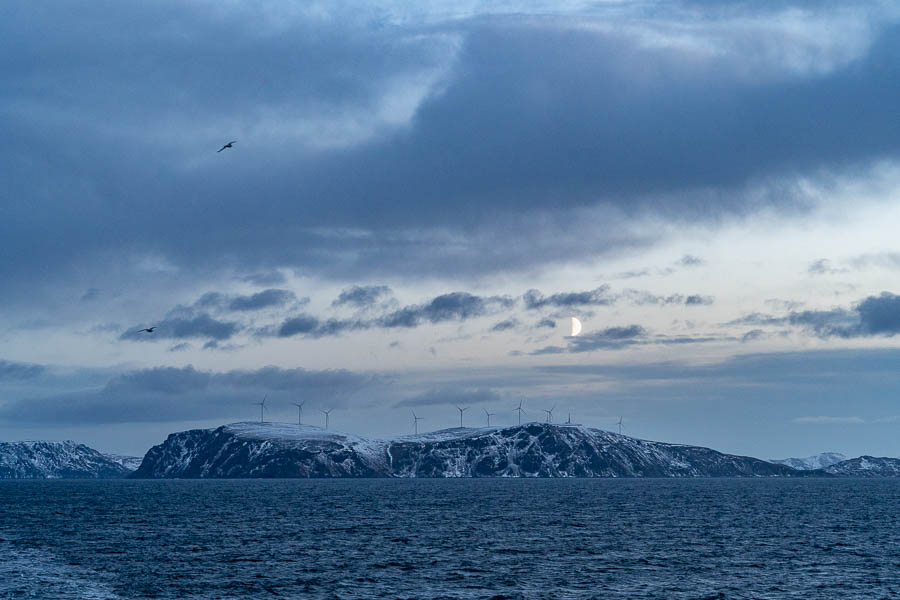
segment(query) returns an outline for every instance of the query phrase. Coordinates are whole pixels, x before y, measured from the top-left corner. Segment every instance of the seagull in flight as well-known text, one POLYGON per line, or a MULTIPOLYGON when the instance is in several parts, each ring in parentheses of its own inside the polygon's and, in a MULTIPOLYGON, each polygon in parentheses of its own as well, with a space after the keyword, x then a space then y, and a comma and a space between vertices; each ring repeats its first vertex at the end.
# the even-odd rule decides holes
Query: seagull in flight
POLYGON ((142 329, 137 332, 142 332, 153 333, 157 326, 150 326, 152 327, 142 329))
POLYGON ((220 152, 226 149, 228 149, 233 148, 233 144, 237 142, 235 141, 231 141, 226 144, 219 150, 216 152, 220 152))

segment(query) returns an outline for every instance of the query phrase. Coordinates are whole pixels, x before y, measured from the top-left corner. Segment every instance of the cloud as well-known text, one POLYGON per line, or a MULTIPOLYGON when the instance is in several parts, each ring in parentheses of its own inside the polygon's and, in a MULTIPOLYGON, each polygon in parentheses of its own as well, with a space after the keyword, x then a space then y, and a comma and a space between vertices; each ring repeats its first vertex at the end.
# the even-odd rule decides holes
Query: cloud
POLYGON ((864 424, 865 422, 861 417, 855 416, 844 417, 832 416, 805 416, 803 417, 797 417, 791 420, 794 423, 801 424, 824 425, 858 424, 864 424))
POLYGON ((754 341, 761 339, 764 339, 769 336, 761 329, 754 329, 744 334, 741 338, 741 342, 744 343, 754 341))
POLYGON ((159 367, 132 372, 115 378, 107 384, 106 389, 114 393, 136 390, 169 394, 181 394, 206 389, 212 377, 212 373, 196 371, 192 365, 183 368, 167 367, 159 367))
POLYGON ((516 319, 506 319, 508 320, 501 321, 497 323, 491 327, 491 331, 498 332, 506 331, 513 329, 517 326, 518 322, 516 319))
POLYGON ((500 401, 502 397, 495 390, 480 388, 474 389, 470 388, 440 387, 415 396, 404 399, 394 404, 395 407, 415 407, 429 405, 459 405, 465 407, 472 405, 482 405, 500 401))
POLYGON ((551 328, 551 329, 556 327, 556 322, 552 319, 548 318, 544 318, 539 321, 536 325, 537 328, 551 328))
POLYGON ((678 345, 738 341, 738 338, 727 336, 671 336, 660 334, 651 336, 645 328, 636 324, 626 326, 610 328, 573 337, 567 337, 567 347, 549 346, 531 352, 532 355, 539 355, 592 352, 598 350, 614 350, 632 346, 661 345, 678 345))
POLYGON ((647 330, 635 323, 629 326, 608 328, 603 330, 568 338, 568 348, 549 346, 532 352, 533 355, 588 352, 600 349, 617 349, 636 344, 643 340, 648 334, 647 330))
POLYGON ((524 305, 526 309, 559 308, 571 308, 585 306, 611 306, 621 301, 625 301, 638 306, 651 304, 664 306, 674 304, 695 305, 708 305, 714 303, 714 297, 696 294, 687 296, 681 294, 659 295, 643 290, 628 288, 615 293, 607 283, 593 290, 577 292, 562 292, 546 297, 539 291, 534 289, 528 290, 523 296, 524 305))
POLYGON ((591 291, 557 293, 545 298, 539 290, 534 289, 528 290, 523 297, 526 309, 538 309, 547 307, 564 308, 583 306, 605 306, 610 305, 616 300, 611 294, 609 285, 605 284, 591 291))
POLYGON ((228 340, 242 329, 237 322, 217 320, 204 312, 198 316, 187 318, 174 317, 165 319, 156 323, 154 333, 141 332, 138 328, 127 331, 120 336, 120 340, 141 341, 152 341, 158 339, 175 339, 208 338, 219 341, 228 340))
POLYGON ((484 297, 473 295, 466 292, 453 292, 436 297, 426 304, 409 306, 400 309, 382 317, 377 322, 381 327, 388 328, 402 327, 407 328, 415 327, 424 321, 435 323, 450 321, 461 321, 494 313, 511 308, 514 302, 511 298, 498 296, 484 297))
MULTIPOLYGON (((380 316, 367 319, 324 319, 308 314, 303 314, 288 318, 275 329, 263 328, 258 334, 265 336, 274 334, 280 337, 291 337, 297 335, 316 337, 338 335, 344 332, 374 328, 390 329, 399 328, 415 328, 424 322, 437 323, 452 321, 462 321, 492 314, 509 309, 515 304, 511 298, 497 296, 483 297, 463 292, 453 292, 438 296, 423 304, 409 305, 380 316)), ((351 297, 358 298, 357 293, 350 289, 351 297)))
POLYGON ((890 337, 900 333, 900 296, 885 291, 878 296, 870 296, 863 299, 850 309, 838 308, 823 310, 792 311, 786 317, 778 318, 765 315, 753 314, 733 322, 737 324, 758 324, 779 325, 786 324, 798 326, 822 338, 850 338, 880 336, 890 337))
POLYGON ((705 265, 705 261, 700 257, 688 254, 685 254, 676 264, 683 267, 693 267, 705 265))
POLYGON ((808 273, 812 275, 819 275, 834 274, 847 273, 849 270, 845 268, 836 268, 831 265, 831 261, 823 258, 813 261, 808 268, 808 273))
POLYGON ((855 269, 861 270, 873 267, 895 270, 900 268, 900 253, 894 252, 884 252, 880 253, 869 253, 854 257, 848 261, 855 269))
POLYGON ((681 294, 671 294, 667 296, 656 295, 646 291, 631 289, 625 289, 622 293, 618 294, 615 299, 623 299, 635 305, 679 305, 679 304, 687 306, 712 305, 714 301, 714 297, 696 294, 685 296, 681 294))
POLYGON ((872 296, 868 297, 856 306, 860 319, 860 330, 866 335, 886 335, 890 336, 900 333, 900 296, 887 292, 882 292, 878 297, 872 296))
POLYGON ((312 334, 316 332, 320 325, 320 321, 315 317, 308 315, 302 315, 288 319, 282 323, 278 330, 278 337, 288 337, 300 334, 312 334))
POLYGON ((0 55, 9 56, 0 133, 18 142, 0 150, 6 191, 21 200, 0 224, 5 258, 0 264, 4 295, 27 298, 46 281, 75 281, 85 272, 137 286, 148 278, 127 268, 149 254, 169 273, 252 276, 292 269, 332 279, 365 273, 474 275, 596 257, 654 243, 662 237, 641 227, 644 218, 710 223, 763 208, 802 211, 814 199, 793 182, 822 173, 853 172, 897 155, 900 143, 893 107, 900 101, 900 82, 884 75, 900 44, 894 12, 883 3, 786 7, 746 4, 725 12, 719 4, 556 7, 552 18, 529 18, 538 11, 523 6, 507 12, 481 6, 463 11, 330 5, 321 10, 273 12, 234 2, 210 12, 204 4, 159 3, 94 7, 79 11, 45 11, 33 6, 4 13, 0 25, 0 55), (234 151, 215 154, 225 130, 241 140, 234 151), (132 66, 148 61, 155 66, 138 75, 132 66), (81 60, 71 61, 70 48, 79 48, 81 60), (38 217, 55 214, 52 228, 38 217), (165 227, 148 227, 154 219, 165 219, 165 227))
POLYGON ((83 302, 87 302, 95 300, 99 297, 100 293, 100 289, 93 287, 87 289, 80 299, 83 302))
POLYGON ((340 293, 339 297, 332 302, 332 306, 350 305, 359 308, 369 307, 377 303, 380 298, 391 295, 392 291, 389 287, 384 285, 372 286, 361 286, 355 285, 350 288, 344 290, 340 293))
POLYGON ((32 379, 38 377, 43 374, 46 370, 44 366, 36 364, 9 361, 0 359, 0 382, 5 381, 16 381, 32 379))
POLYGON ((386 386, 388 382, 382 377, 343 370, 326 370, 284 369, 271 366, 253 370, 234 370, 222 372, 200 371, 189 365, 185 367, 158 367, 128 372, 112 378, 100 389, 42 397, 12 400, 0 405, 0 417, 17 423, 74 424, 146 422, 170 422, 199 419, 228 419, 251 414, 250 400, 268 393, 273 405, 303 398, 336 406, 344 406, 364 390, 372 391, 386 386))
POLYGON ((687 296, 684 301, 685 306, 690 306, 709 305, 713 304, 714 300, 713 296, 695 295, 697 294, 687 296))
POLYGON ((260 286, 279 285, 285 283, 286 279, 283 273, 273 270, 269 271, 266 271, 248 274, 240 277, 240 280, 260 286))
MULTIPOLYGON (((228 304, 229 310, 236 311, 249 311, 258 310, 271 307, 282 307, 289 303, 297 300, 295 294, 289 290, 279 289, 269 289, 247 296, 238 296, 231 299, 228 304)), ((305 299, 307 303, 309 299, 305 299)))
MULTIPOLYGON (((308 314, 304 314, 286 319, 276 330, 275 336, 285 338, 299 335, 316 338, 327 336, 335 336, 345 332, 369 328, 372 323, 359 320, 322 319, 308 314)), ((270 329, 265 329, 260 332, 263 336, 272 334, 270 329)))

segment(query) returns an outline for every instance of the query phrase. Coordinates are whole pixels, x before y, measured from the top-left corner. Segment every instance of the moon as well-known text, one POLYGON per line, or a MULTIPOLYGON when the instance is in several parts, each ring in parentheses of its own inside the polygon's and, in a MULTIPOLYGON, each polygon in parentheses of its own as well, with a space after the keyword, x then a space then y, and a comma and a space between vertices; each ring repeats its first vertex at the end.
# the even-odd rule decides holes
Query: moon
POLYGON ((571 317, 571 336, 575 336, 579 335, 582 330, 582 325, 579 319, 575 317, 571 317))

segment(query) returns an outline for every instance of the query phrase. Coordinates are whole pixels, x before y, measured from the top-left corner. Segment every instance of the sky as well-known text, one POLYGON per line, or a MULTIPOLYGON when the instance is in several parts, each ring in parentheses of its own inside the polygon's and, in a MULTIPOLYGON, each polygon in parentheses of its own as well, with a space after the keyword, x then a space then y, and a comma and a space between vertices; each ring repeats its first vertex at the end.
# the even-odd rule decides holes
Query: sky
POLYGON ((266 398, 266 420, 293 422, 303 401, 303 422, 322 426, 328 408, 331 428, 370 437, 410 434, 416 412, 421 431, 458 426, 460 405, 467 426, 515 424, 520 400, 529 420, 583 423, 648 439, 705 446, 769 459, 825 452, 900 457, 900 240, 900 10, 894 2, 651 2, 334 2, 163 0, 152 3, 7 2, 0 5, 0 382, 0 440, 73 439, 107 452, 141 455, 172 432, 260 418, 257 403, 266 398), (571 318, 582 321, 583 332, 572 337, 571 318))

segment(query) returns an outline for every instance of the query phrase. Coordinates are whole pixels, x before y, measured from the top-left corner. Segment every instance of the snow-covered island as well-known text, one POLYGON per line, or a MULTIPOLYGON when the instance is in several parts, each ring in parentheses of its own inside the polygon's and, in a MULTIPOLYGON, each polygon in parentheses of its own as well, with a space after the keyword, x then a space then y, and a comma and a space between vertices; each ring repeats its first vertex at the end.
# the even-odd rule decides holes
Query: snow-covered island
POLYGON ((531 423, 511 427, 459 428, 387 439, 368 439, 314 427, 277 423, 242 422, 211 429, 186 431, 169 435, 165 442, 150 449, 132 478, 393 477, 788 477, 807 476, 811 473, 755 458, 725 454, 706 448, 648 441, 584 426, 531 423))
POLYGON ((0 479, 98 479, 121 478, 132 472, 136 466, 134 457, 108 456, 88 446, 71 441, 23 441, 21 442, 0 442, 0 479))

